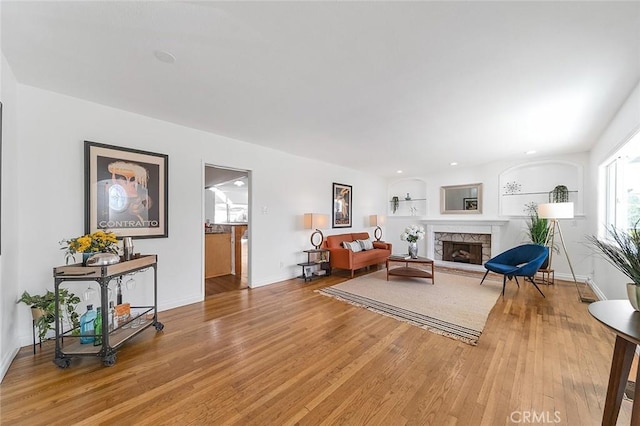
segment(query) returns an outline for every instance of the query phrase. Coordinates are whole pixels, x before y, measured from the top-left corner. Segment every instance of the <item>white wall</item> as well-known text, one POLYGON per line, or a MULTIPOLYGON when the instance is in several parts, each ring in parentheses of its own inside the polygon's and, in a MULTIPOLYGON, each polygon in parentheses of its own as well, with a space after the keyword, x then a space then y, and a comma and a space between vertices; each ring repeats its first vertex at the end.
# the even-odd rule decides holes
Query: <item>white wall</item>
MULTIPOLYGON (((2 338, 25 345, 31 341, 30 314, 26 306, 12 304, 22 291, 39 292, 53 287, 52 267, 63 264, 63 256, 58 241, 83 234, 84 229, 83 166, 83 148, 85 140, 168 154, 169 159, 169 239, 134 240, 136 251, 158 254, 158 301, 162 310, 203 300, 203 278, 204 164, 211 164, 252 171, 251 191, 250 280, 253 287, 291 278, 300 273, 295 264, 304 260, 302 250, 310 248, 309 231, 302 229, 302 215, 306 212, 331 213, 331 183, 338 182, 352 185, 354 197, 353 211, 354 231, 366 229, 368 215, 384 209, 386 185, 381 178, 165 122, 23 85, 17 85, 17 99, 19 103, 17 153, 9 152, 4 161, 12 163, 11 185, 20 196, 17 210, 21 221, 11 223, 20 238, 7 246, 3 227, 3 260, 10 253, 20 275, 11 288, 3 288, 3 316, 10 306, 15 325, 2 338)), ((149 277, 139 277, 136 292, 148 292, 149 277)), ((13 346, 2 350, 3 358, 10 357, 13 346)), ((339 233, 345 230, 328 230, 326 234, 339 233)), ((82 294, 84 285, 76 290, 82 294)))
MULTIPOLYGON (((561 160, 577 164, 587 169, 589 159, 587 152, 561 156, 551 158, 537 157, 508 162, 503 161, 489 163, 478 167, 460 168, 453 168, 448 172, 442 172, 415 177, 427 182, 427 215, 416 217, 399 217, 389 216, 384 231, 384 239, 394 244, 394 252, 399 253, 406 252, 406 243, 398 239, 405 226, 427 219, 441 218, 467 220, 481 219, 488 220, 508 220, 509 222, 501 228, 500 246, 505 249, 527 242, 526 233, 526 218, 522 217, 499 216, 499 175, 509 168, 529 162, 538 162, 546 160, 561 160), (483 213, 476 215, 457 215, 451 214, 441 215, 440 210, 440 186, 467 184, 479 182, 483 184, 483 213)), ((585 237, 588 233, 588 224, 585 216, 581 216, 569 221, 562 221, 561 225, 571 262, 578 280, 585 280, 591 271, 591 263, 587 260, 589 253, 585 237)), ((553 267, 558 278, 573 279, 564 253, 556 254, 553 259, 553 267)), ((419 253, 426 253, 426 241, 419 241, 419 253)), ((586 191, 585 198, 593 197, 592 193, 586 191)))
MULTIPOLYGON (((593 199, 589 201, 588 208, 591 213, 589 219, 589 231, 591 235, 597 235, 605 221, 604 208, 604 198, 605 190, 601 173, 600 166, 637 132, 640 131, 640 84, 639 83, 627 99, 591 151, 588 175, 587 192, 600 194, 599 200, 593 199)), ((626 292, 625 283, 630 282, 629 279, 598 256, 591 255, 594 284, 607 299, 626 299, 626 292)))
POLYGON ((18 152, 17 127, 16 122, 18 106, 16 91, 17 87, 15 78, 4 56, 0 56, 0 99, 3 105, 2 142, 2 198, 0 202, 1 210, 1 238, 0 273, 0 379, 4 376, 9 365, 20 345, 15 331, 18 323, 17 314, 19 307, 15 302, 20 292, 20 275, 17 265, 18 253, 14 248, 18 246, 19 240, 18 227, 21 220, 18 209, 18 205, 22 196, 16 177, 19 169, 17 164, 18 152))

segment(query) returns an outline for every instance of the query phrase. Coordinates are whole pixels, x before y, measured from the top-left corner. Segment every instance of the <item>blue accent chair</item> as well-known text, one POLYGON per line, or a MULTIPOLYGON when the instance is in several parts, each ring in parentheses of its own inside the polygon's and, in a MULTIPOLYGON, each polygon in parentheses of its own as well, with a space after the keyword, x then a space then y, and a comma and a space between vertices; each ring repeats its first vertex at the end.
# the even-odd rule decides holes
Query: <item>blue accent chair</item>
POLYGON ((510 281, 514 277, 519 288, 518 276, 524 277, 530 281, 544 298, 544 295, 533 279, 535 275, 548 256, 549 252, 546 246, 535 244, 524 244, 508 250, 494 257, 486 262, 484 266, 487 270, 480 284, 482 284, 487 275, 490 271, 503 275, 503 284, 502 295, 504 296, 507 277, 510 281))

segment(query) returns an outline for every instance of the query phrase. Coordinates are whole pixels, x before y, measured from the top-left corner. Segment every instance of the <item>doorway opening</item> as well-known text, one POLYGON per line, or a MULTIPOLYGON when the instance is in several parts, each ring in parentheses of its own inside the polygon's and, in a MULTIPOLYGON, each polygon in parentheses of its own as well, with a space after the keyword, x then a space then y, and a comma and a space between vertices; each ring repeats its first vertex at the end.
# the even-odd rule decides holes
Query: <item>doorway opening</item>
POLYGON ((204 284, 205 298, 224 292, 247 288, 249 284, 249 260, 250 172, 246 170, 233 169, 210 165, 205 165, 204 194, 205 214, 204 219, 204 258, 205 280, 204 284))

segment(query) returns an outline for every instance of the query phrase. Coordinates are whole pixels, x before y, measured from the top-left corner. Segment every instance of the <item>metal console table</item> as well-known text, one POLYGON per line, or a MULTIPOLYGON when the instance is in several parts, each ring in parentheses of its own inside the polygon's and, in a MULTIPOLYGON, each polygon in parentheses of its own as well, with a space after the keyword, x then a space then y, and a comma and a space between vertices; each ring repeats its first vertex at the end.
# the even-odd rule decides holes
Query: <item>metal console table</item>
POLYGON ((77 330, 72 329, 64 331, 62 322, 58 314, 55 319, 55 354, 54 363, 61 368, 67 368, 70 364, 70 358, 77 356, 92 356, 101 358, 104 365, 111 366, 115 364, 117 349, 129 339, 151 326, 155 326, 157 331, 161 331, 165 327, 157 318, 157 255, 144 255, 134 259, 106 266, 84 266, 77 264, 57 267, 53 268, 56 312, 59 312, 59 302, 58 291, 61 284, 66 281, 96 281, 100 286, 100 307, 106 318, 108 310, 109 293, 109 284, 112 279, 149 268, 153 269, 154 278, 153 305, 145 306, 131 306, 131 316, 127 322, 110 331, 106 325, 108 321, 104 320, 101 335, 93 335, 93 337, 101 337, 102 343, 98 347, 91 344, 81 344, 77 330), (149 313, 153 313, 153 318, 136 328, 126 327, 137 319, 146 317, 149 313))

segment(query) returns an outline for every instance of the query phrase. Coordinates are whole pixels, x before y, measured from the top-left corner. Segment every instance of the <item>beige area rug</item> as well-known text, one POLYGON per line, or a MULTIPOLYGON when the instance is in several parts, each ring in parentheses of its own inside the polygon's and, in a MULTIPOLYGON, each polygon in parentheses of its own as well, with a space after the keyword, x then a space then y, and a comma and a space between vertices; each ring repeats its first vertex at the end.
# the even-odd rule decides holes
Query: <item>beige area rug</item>
POLYGON ((393 276, 386 280, 386 269, 368 275, 349 280, 337 285, 318 290, 319 293, 404 321, 436 333, 459 340, 472 345, 476 345, 484 327, 489 313, 495 304, 502 291, 502 282, 489 277, 480 285, 481 277, 473 277, 436 271, 435 285, 431 284, 431 280, 393 276))

